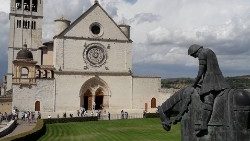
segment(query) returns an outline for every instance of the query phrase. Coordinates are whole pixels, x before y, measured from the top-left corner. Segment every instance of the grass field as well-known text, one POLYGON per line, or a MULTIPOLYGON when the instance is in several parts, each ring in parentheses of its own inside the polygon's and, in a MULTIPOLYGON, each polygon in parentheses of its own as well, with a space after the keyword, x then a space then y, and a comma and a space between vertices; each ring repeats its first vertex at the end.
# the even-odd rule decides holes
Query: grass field
POLYGON ((140 119, 126 120, 104 121, 85 122, 81 123, 73 123, 55 124, 47 125, 47 133, 38 141, 181 141, 180 130, 180 125, 174 126, 170 132, 166 132, 162 127, 158 118, 154 119, 140 119))

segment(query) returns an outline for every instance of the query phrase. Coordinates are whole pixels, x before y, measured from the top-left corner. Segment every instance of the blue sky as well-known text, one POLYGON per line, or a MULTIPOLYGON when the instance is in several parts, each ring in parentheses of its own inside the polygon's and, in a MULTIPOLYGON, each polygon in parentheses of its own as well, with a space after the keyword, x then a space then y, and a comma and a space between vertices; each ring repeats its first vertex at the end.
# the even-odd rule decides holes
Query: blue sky
MULTIPOLYGON (((230 76, 250 74, 250 1, 244 0, 191 0, 98 0, 104 8, 118 24, 123 23, 131 25, 131 37, 134 42, 133 47, 133 70, 135 74, 146 75, 158 75, 164 77, 195 77, 198 67, 198 61, 187 55, 187 50, 189 46, 195 43, 212 49, 216 53, 222 70, 225 76, 230 76)), ((78 17, 92 5, 95 0, 44 0, 44 14, 43 41, 51 40, 53 36, 53 20, 63 16, 73 21, 78 17)), ((0 8, 0 77, 6 72, 7 64, 7 53, 9 25, 8 17, 10 0, 0 0, 1 3, 0 8)))

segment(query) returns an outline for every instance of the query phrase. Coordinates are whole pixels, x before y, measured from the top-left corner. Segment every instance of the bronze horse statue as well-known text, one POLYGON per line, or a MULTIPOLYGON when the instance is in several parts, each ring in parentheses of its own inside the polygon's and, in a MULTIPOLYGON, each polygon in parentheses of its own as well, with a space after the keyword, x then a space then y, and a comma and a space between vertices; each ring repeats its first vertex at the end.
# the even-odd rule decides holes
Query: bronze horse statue
POLYGON ((168 131, 171 130, 171 125, 176 123, 181 122, 181 126, 182 141, 250 141, 250 93, 244 90, 234 89, 226 89, 220 92, 215 99, 212 114, 209 121, 207 133, 201 135, 197 135, 194 127, 200 124, 200 121, 202 121, 199 116, 202 105, 199 94, 199 88, 194 89, 193 87, 187 87, 182 89, 177 92, 162 104, 158 109, 162 123, 164 129, 168 131))

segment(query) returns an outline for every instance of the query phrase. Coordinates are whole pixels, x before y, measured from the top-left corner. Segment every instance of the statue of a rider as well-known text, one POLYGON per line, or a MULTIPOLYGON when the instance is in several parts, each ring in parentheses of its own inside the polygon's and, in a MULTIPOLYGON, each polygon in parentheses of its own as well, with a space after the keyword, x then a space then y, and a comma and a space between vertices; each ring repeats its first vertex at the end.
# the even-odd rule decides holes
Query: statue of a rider
POLYGON ((198 74, 195 80, 195 82, 193 86, 195 88, 200 87, 199 95, 202 102, 203 103, 200 117, 202 120, 200 124, 195 126, 195 130, 198 131, 198 134, 203 134, 203 132, 207 132, 208 127, 208 123, 210 119, 213 109, 214 100, 217 95, 222 91, 230 87, 226 82, 220 69, 218 63, 215 53, 212 50, 196 44, 193 45, 188 48, 188 55, 199 59, 199 69, 198 74))

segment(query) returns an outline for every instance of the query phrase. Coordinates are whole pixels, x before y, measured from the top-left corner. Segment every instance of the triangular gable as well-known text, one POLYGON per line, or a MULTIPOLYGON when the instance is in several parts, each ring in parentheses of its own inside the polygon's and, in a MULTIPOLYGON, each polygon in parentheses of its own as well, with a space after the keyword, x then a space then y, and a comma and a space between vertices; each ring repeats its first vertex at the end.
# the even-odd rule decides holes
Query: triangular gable
POLYGON ((96 3, 92 6, 84 13, 77 19, 67 28, 58 35, 53 38, 58 38, 68 36, 80 37, 91 38, 91 35, 87 35, 89 34, 89 26, 90 22, 104 22, 99 24, 103 25, 104 24, 104 30, 106 35, 104 37, 100 37, 103 38, 112 39, 111 35, 112 37, 113 35, 113 39, 117 40, 124 40, 131 41, 125 34, 121 29, 115 22, 101 6, 99 3, 96 3), (96 18, 96 12, 99 11, 100 17, 96 18), (95 18, 91 19, 91 14, 95 16, 95 18), (105 28, 107 28, 109 29, 105 29, 105 28), (111 28, 112 26, 112 29, 109 28, 111 28), (82 30, 82 34, 81 32, 82 30))

